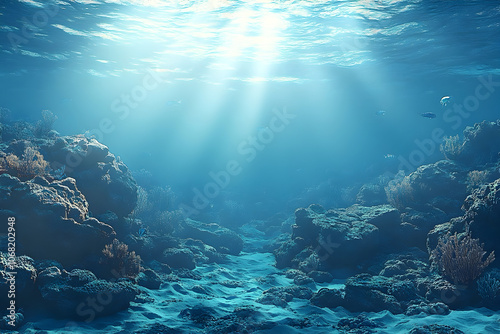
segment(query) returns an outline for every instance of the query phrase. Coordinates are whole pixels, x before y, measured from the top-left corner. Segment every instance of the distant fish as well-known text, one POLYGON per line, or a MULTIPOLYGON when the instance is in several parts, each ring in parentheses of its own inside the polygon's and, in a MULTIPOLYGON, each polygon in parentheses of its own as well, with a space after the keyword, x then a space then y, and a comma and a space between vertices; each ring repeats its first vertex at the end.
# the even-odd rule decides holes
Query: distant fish
POLYGON ((145 234, 146 230, 145 228, 139 228, 138 234, 140 238, 141 237, 145 234))
POLYGON ((167 101, 166 105, 169 107, 173 106, 177 106, 181 104, 182 102, 182 100, 170 100, 172 101, 167 101))
POLYGON ((431 119, 436 118, 436 114, 435 114, 431 112, 424 112, 426 113, 422 113, 421 116, 424 117, 431 119))
POLYGON ((443 107, 446 107, 451 101, 451 97, 449 96, 445 96, 441 98, 440 103, 443 107))
POLYGON ((386 113, 386 111, 382 110, 380 110, 376 112, 376 115, 379 116, 384 116, 386 113))
POLYGON ((395 157, 395 155, 391 154, 388 154, 384 155, 384 158, 387 159, 394 159, 395 157))

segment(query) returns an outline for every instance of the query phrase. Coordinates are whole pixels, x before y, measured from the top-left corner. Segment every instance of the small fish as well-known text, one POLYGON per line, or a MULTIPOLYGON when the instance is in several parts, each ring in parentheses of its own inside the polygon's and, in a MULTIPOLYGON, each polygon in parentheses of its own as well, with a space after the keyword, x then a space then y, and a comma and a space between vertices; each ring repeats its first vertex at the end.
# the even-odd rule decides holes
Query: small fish
POLYGON ((138 234, 140 238, 141 237, 145 234, 146 230, 145 228, 139 228, 138 234))
POLYGON ((421 116, 424 117, 431 119, 436 118, 436 114, 435 114, 431 112, 424 112, 426 113, 422 113, 421 116))
POLYGON ((441 98, 440 103, 443 107, 446 107, 451 101, 451 97, 449 96, 445 96, 441 98))
POLYGON ((384 158, 387 159, 394 159, 395 157, 395 155, 391 154, 388 154, 384 155, 384 158))
POLYGON ((376 112, 376 115, 379 116, 384 116, 386 113, 386 111, 382 110, 380 110, 376 112))
POLYGON ((170 100, 172 101, 167 101, 166 105, 170 107, 171 106, 177 106, 181 104, 182 102, 182 100, 170 100))

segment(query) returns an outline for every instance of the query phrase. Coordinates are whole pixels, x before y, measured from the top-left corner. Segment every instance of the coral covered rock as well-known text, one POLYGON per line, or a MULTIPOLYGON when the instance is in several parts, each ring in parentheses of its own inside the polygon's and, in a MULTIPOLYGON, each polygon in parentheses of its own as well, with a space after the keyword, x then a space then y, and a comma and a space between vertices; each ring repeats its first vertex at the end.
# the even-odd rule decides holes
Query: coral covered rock
POLYGON ((375 312, 387 310, 395 314, 404 312, 400 304, 395 297, 389 294, 389 288, 393 285, 394 280, 380 276, 373 276, 366 274, 361 274, 351 277, 346 281, 345 290, 345 308, 354 312, 365 311, 369 312, 371 311, 375 312))
POLYGON ((91 321, 97 317, 113 314, 117 312, 128 308, 129 304, 135 297, 138 293, 137 288, 132 284, 128 282, 112 282, 96 279, 94 274, 86 270, 80 270, 76 269, 70 272, 57 270, 52 267, 45 270, 40 273, 41 281, 38 285, 42 298, 55 313, 59 316, 74 318, 80 320, 87 321, 91 321))
POLYGON ((334 289, 322 288, 316 293, 312 296, 310 300, 311 304, 320 307, 324 307, 333 308, 344 305, 344 300, 343 291, 339 289, 334 289))
POLYGON ((416 171, 407 176, 411 191, 407 196, 410 196, 411 208, 422 208, 422 211, 429 211, 425 208, 429 205, 450 215, 449 218, 461 213, 460 208, 466 196, 467 187, 466 182, 468 170, 460 165, 454 162, 446 160, 442 160, 432 164, 420 166, 416 171))
POLYGON ((460 147, 460 151, 456 158, 456 160, 468 166, 474 167, 498 161, 500 149, 500 119, 495 122, 484 121, 480 123, 476 123, 473 127, 467 127, 464 131, 464 140, 460 147))
POLYGON ((137 186, 130 172, 125 164, 109 152, 108 148, 94 139, 89 139, 82 136, 66 136, 51 140, 47 139, 39 144, 40 148, 44 154, 46 160, 50 162, 54 169, 64 167, 66 175, 76 179, 78 187, 84 195, 89 204, 89 210, 95 215, 103 214, 110 210, 120 216, 124 216, 132 212, 137 202, 137 186))
POLYGON ((292 301, 293 298, 306 299, 310 299, 313 294, 311 289, 307 287, 289 286, 287 287, 273 287, 263 292, 261 297, 257 299, 256 303, 257 302, 263 304, 280 306, 281 307, 286 307, 288 302, 292 301))
POLYGON ((445 325, 434 324, 430 325, 425 325, 416 327, 412 329, 409 333, 410 334, 465 334, 464 332, 455 328, 445 325))
POLYGON ((473 237, 480 239, 481 243, 484 243, 486 250, 495 250, 500 255, 500 246, 498 242, 500 238, 500 178, 478 189, 468 196, 464 203, 463 207, 466 211, 464 218, 464 223, 468 225, 473 237))
POLYGON ((238 255, 243 248, 243 239, 234 232, 215 223, 208 224, 195 221, 187 218, 185 221, 181 223, 179 228, 176 232, 176 236, 183 238, 191 238, 200 240, 204 243, 213 247, 222 253, 226 253, 234 255, 238 255))
POLYGON ((9 299, 13 299, 19 303, 33 296, 35 288, 35 282, 37 278, 37 274, 34 265, 34 261, 30 257, 24 256, 15 256, 9 257, 9 254, 4 252, 0 252, 0 303, 3 305, 9 305, 9 299), (9 298, 9 292, 13 289, 14 294, 9 298))
POLYGON ((366 206, 370 206, 379 205, 387 203, 386 193, 385 195, 384 187, 378 184, 364 184, 360 189, 356 197, 356 202, 361 205, 366 206))
POLYGON ((16 241, 18 245, 18 251, 37 259, 52 259, 65 263, 76 263, 86 256, 100 252, 104 245, 114 233, 111 227, 93 218, 88 218, 88 203, 77 187, 74 179, 70 178, 50 182, 41 177, 37 177, 32 180, 25 182, 4 173, 0 178, 0 198, 3 207, 8 208, 8 213, 1 209, 0 215, 5 216, 15 212, 16 220, 16 241))
MULTIPOLYGON (((373 257, 386 246, 395 247, 394 237, 398 233, 401 221, 399 211, 388 205, 369 207, 355 205, 346 209, 330 210, 325 212, 319 211, 312 206, 306 209, 302 208, 295 211, 296 218, 293 227, 293 233, 290 240, 284 242, 275 252, 278 267, 293 266, 294 263, 303 263, 304 251, 309 249, 317 255, 320 268, 327 269, 347 267, 354 269, 362 262, 373 257)), ((310 270, 317 269, 311 266, 310 270)))

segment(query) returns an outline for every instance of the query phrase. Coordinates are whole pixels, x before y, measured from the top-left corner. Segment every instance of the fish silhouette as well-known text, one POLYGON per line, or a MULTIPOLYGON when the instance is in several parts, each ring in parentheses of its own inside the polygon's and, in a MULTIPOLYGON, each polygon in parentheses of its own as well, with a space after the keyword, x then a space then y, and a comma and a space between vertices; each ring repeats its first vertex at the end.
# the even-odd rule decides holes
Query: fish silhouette
POLYGON ((431 112, 424 112, 426 113, 422 113, 421 116, 424 117, 431 119, 436 118, 436 114, 435 114, 431 112))

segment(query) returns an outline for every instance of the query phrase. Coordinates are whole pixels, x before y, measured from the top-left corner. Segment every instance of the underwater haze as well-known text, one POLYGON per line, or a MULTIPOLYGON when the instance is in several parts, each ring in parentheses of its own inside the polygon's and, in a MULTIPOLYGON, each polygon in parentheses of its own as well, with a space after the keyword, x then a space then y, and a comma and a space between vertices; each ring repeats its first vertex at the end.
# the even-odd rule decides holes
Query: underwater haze
MULTIPOLYGON (((432 250, 441 248, 433 228, 474 209, 463 202, 477 188, 499 179, 496 122, 500 115, 500 1, 490 0, 369 0, 347 1, 309 0, 46 0, 0 0, 0 139, 5 136, 0 148, 0 173, 18 170, 24 147, 18 140, 30 140, 47 161, 47 182, 35 181, 43 172, 16 175, 30 189, 61 183, 56 192, 73 190, 74 204, 83 213, 73 217, 69 208, 64 219, 83 219, 84 226, 110 225, 109 239, 94 241, 96 250, 82 247, 75 257, 56 258, 61 250, 38 253, 30 238, 24 240, 24 254, 38 260, 55 259, 63 264, 58 268, 90 270, 100 279, 109 279, 93 261, 112 249, 114 237, 142 257, 142 269, 158 272, 163 287, 134 305, 122 319, 110 311, 96 321, 59 322, 44 313, 28 312, 24 316, 36 325, 25 327, 26 333, 35 333, 36 326, 49 331, 128 333, 326 333, 343 318, 356 317, 358 312, 373 312, 382 333, 407 333, 414 327, 442 323, 438 310, 405 325, 410 296, 398 306, 339 306, 342 310, 303 297, 305 286, 316 294, 319 289, 344 289, 346 278, 375 268, 347 245, 344 264, 320 258, 312 271, 304 263, 330 236, 320 235, 337 223, 371 225, 349 233, 345 240, 362 240, 354 247, 378 255, 375 245, 363 243, 374 229, 385 231, 368 217, 386 214, 414 232, 416 237, 387 239, 383 244, 395 246, 383 256, 401 251, 400 240, 419 250, 417 259, 427 266, 432 250), (241 327, 230 329, 206 323, 244 305, 253 305, 259 296, 259 316, 237 321, 241 327), (213 311, 197 320, 192 307, 201 300, 192 285, 207 287, 217 280, 241 281, 202 294, 213 311), (195 255, 193 240, 200 240, 231 260, 212 272, 212 255, 195 255), (12 134, 22 124, 39 124, 41 117, 51 118, 52 133, 44 130, 33 138, 12 134), (264 290, 290 283, 299 289, 293 302, 282 296, 271 299, 264 290), (175 269, 177 261, 193 263, 186 267, 207 281, 191 283, 191 275, 160 271, 160 263, 175 269), (72 152, 93 148, 96 161, 73 162, 63 154, 72 152), (93 165, 114 170, 99 179, 80 169, 93 165), (171 332, 147 326, 173 316, 171 332), (283 274, 286 267, 304 271, 302 278, 283 274), (216 233, 217 239, 217 245, 203 239, 206 233, 216 233), (259 276, 270 278, 258 280, 244 269, 253 266, 259 276), (178 300, 171 310, 160 305, 178 300), (233 238, 243 245, 236 252, 233 238), (298 240, 317 240, 304 246, 298 240), (302 323, 288 321, 298 315, 302 323), (161 229, 149 222, 162 221, 161 229), (129 325, 117 325, 125 317, 129 325), (191 252, 195 259, 181 257, 191 252), (313 314, 322 314, 308 324, 313 314), (243 281, 252 282, 245 291, 243 281), (147 297, 157 301, 147 305, 147 297), (295 254, 279 255, 297 249, 295 254)), ((469 333, 495 333, 499 319, 475 290, 474 298, 455 304, 429 297, 439 288, 431 287, 425 298, 454 310, 446 323, 469 333), (467 328, 466 320, 478 318, 479 326, 467 328), (465 306, 484 309, 476 314, 465 306)), ((0 219, 16 213, 11 195, 0 198, 0 219)), ((486 239, 492 234, 482 230, 471 237, 481 239, 488 254, 496 247, 486 239)), ((37 287, 43 298, 54 299, 45 287, 37 287)), ((50 265, 36 264, 38 276, 50 265)), ((500 297, 491 297, 494 311, 500 297)), ((13 191, 11 178, 4 188, 13 191)), ((456 226, 448 231, 461 232, 456 226)))
MULTIPOLYGON (((500 46, 497 40, 499 9, 497 1, 127 1, 6 1, 1 3, 1 105, 12 110, 17 118, 37 119, 41 110, 48 109, 58 117, 55 129, 65 135, 92 132, 134 170, 147 169, 158 180, 182 189, 201 188, 210 181, 209 172, 225 169, 228 161, 237 160, 243 169, 229 186, 257 197, 283 197, 324 180, 364 179, 371 172, 395 167, 384 156, 407 156, 417 147, 414 140, 430 138, 433 128, 442 128, 445 135, 454 135, 475 122, 490 118, 497 112, 498 94, 484 100, 465 117, 455 113, 443 117, 445 110, 438 101, 444 96, 452 96, 457 104, 473 93, 480 76, 498 74, 500 46), (293 118, 280 133, 261 133, 269 124, 276 110, 286 110, 293 118), (243 141, 260 134, 266 143, 255 143, 255 159, 250 162, 252 145, 243 141), (427 119, 420 116, 424 111, 438 114, 437 119, 427 119)), ((426 154, 424 163, 435 160, 434 154, 426 154)))

